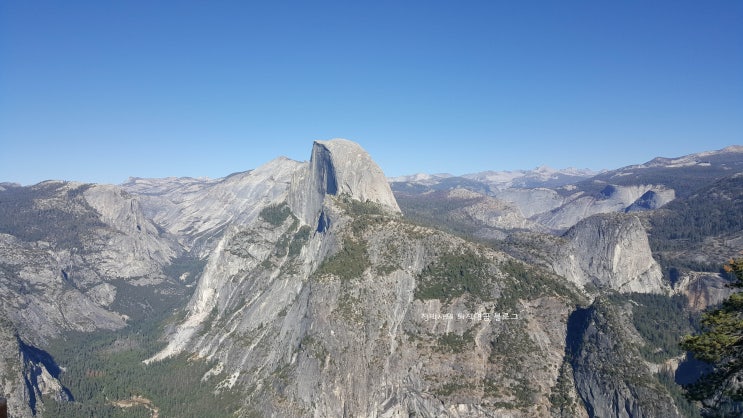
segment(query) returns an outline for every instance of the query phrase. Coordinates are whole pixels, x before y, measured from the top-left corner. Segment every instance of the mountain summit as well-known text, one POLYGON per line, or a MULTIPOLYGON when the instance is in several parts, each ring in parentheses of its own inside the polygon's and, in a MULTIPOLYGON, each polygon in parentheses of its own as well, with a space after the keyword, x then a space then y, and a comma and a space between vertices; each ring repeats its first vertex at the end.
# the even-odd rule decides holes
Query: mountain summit
POLYGON ((347 195, 362 202, 372 201, 396 213, 401 212, 382 170, 362 147, 356 143, 345 139, 333 139, 326 141, 314 141, 311 158, 306 170, 298 171, 293 179, 289 199, 290 208, 307 224, 312 225, 318 220, 325 195, 347 195))

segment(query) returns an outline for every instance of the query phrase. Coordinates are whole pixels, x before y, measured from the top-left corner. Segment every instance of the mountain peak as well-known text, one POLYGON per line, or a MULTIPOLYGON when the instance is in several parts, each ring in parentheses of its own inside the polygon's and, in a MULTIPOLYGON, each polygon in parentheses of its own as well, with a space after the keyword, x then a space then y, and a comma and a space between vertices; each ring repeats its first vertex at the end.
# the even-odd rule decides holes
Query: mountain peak
POLYGON ((379 204, 396 213, 401 212, 382 170, 359 144, 349 140, 337 138, 332 140, 314 142, 308 170, 293 179, 290 197, 290 205, 296 214, 300 214, 306 224, 314 224, 321 210, 325 196, 345 194, 359 201, 371 201, 379 204))
POLYGON ((344 139, 334 139, 327 141, 316 141, 313 145, 313 159, 317 159, 317 163, 330 164, 326 168, 333 171, 335 186, 334 190, 326 189, 327 195, 346 194, 361 201, 372 201, 387 207, 396 212, 400 211, 382 170, 372 159, 370 155, 357 143, 344 139))

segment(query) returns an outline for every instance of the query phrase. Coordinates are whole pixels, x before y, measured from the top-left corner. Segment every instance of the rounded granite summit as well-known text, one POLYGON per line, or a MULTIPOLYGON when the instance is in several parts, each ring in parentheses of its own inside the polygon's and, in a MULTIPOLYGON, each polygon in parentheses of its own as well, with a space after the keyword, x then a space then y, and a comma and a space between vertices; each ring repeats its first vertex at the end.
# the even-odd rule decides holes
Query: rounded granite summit
POLYGON ((326 154, 328 158, 322 158, 331 164, 334 171, 337 190, 333 193, 328 190, 328 194, 348 194, 353 198, 363 201, 372 201, 380 204, 396 212, 401 212, 382 170, 373 160, 366 150, 356 143, 346 139, 337 138, 325 141, 315 141, 313 145, 313 158, 316 154, 326 154))
POLYGON ((325 141, 314 141, 313 148, 307 172, 300 175, 293 183, 289 197, 290 205, 295 213, 300 214, 305 223, 312 224, 316 221, 325 196, 344 194, 363 202, 369 201, 377 203, 394 213, 401 213, 400 209, 383 172, 366 151, 358 144, 350 140, 337 138, 325 141))

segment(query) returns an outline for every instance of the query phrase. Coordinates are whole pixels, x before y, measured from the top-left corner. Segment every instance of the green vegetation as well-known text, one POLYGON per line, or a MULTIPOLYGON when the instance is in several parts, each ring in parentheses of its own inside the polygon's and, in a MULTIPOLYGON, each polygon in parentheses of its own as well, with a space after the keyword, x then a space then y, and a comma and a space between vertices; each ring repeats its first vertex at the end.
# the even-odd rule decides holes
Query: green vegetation
POLYGON ((439 299, 447 302, 466 293, 468 293, 483 300, 491 299, 491 286, 488 272, 489 262, 486 258, 469 249, 459 253, 446 253, 439 256, 436 260, 425 267, 418 277, 418 284, 415 291, 415 298, 423 300, 430 299, 439 299))
POLYGON ((448 197, 449 190, 442 190, 429 193, 421 194, 399 192, 394 194, 403 212, 406 220, 418 223, 422 225, 437 228, 460 236, 471 237, 481 227, 478 222, 474 222, 456 214, 457 210, 468 207, 481 201, 482 197, 462 199, 453 199, 448 197))
POLYGON ((659 363, 683 354, 683 350, 677 345, 682 336, 694 331, 694 319, 687 310, 687 297, 683 295, 676 295, 671 297, 663 295, 633 293, 631 294, 613 295, 609 297, 613 303, 622 304, 629 302, 632 307, 632 320, 634 326, 647 343, 639 348, 640 353, 649 361, 659 363))
POLYGON ((688 399, 684 395, 683 389, 675 382, 674 375, 670 370, 661 370, 657 375, 658 382, 666 389, 673 399, 675 404, 681 413, 687 418, 702 418, 698 408, 688 399))
POLYGON ((576 291, 568 287, 563 280, 550 273, 536 267, 530 266, 515 260, 508 260, 499 265, 499 269, 511 279, 507 285, 502 289, 502 294, 498 301, 499 308, 515 310, 518 306, 518 301, 525 299, 532 299, 536 297, 547 295, 558 295, 567 298, 572 304, 579 305, 581 301, 576 291))
POLYGON ((370 216, 377 215, 375 216, 385 215, 386 213, 383 207, 379 204, 375 202, 369 201, 362 202, 352 198, 346 194, 338 195, 336 202, 343 208, 346 213, 355 217, 362 216, 370 216))
POLYGON ((274 226, 278 226, 282 224, 292 215, 291 210, 286 203, 283 203, 279 205, 272 205, 268 206, 261 210, 260 215, 261 218, 270 224, 274 226))
POLYGON ((288 253, 289 248, 293 240, 294 236, 293 232, 298 224, 298 220, 295 219, 292 225, 287 232, 281 235, 276 243, 274 251, 274 256, 281 258, 285 257, 288 253))
POLYGON ((194 283, 203 270, 206 264, 207 259, 201 259, 188 254, 184 254, 179 257, 172 260, 171 263, 163 268, 163 273, 172 279, 179 280, 184 273, 188 273, 188 276, 185 281, 194 283))
POLYGON ((400 262, 402 251, 394 239, 386 242, 385 242, 382 249, 383 253, 379 257, 375 266, 375 273, 378 275, 388 275, 395 271, 401 269, 400 262))
MULTIPOLYGON (((687 387, 688 391, 687 395, 690 399, 702 401, 705 406, 704 414, 719 416, 739 416, 743 411, 743 388, 737 381, 743 373, 743 292, 733 293, 719 308, 704 313, 701 320, 702 333, 686 337, 681 344, 682 348, 691 352, 695 358, 709 363, 714 367, 713 371, 703 376, 695 383, 687 387)), ((730 272, 734 274, 737 280, 734 284, 735 287, 743 287, 743 257, 729 262, 725 267, 730 272)))
POLYGON ((574 383, 572 377, 572 370, 568 361, 565 358, 559 372, 556 384, 551 389, 549 398, 553 412, 553 416, 576 416, 576 410, 575 412, 576 405, 570 393, 574 389, 574 383))
MULTIPOLYGON (((74 398, 74 402, 58 403, 51 399, 44 399, 47 417, 127 417, 152 417, 152 408, 157 408, 160 417, 230 417, 244 402, 235 392, 226 390, 216 394, 212 390, 226 375, 212 376, 206 384, 200 380, 214 365, 198 359, 189 359, 184 355, 147 365, 141 362, 163 348, 161 337, 164 327, 177 320, 182 311, 175 310, 186 301, 193 290, 167 283, 156 289, 151 286, 135 286, 122 279, 111 282, 117 289, 117 297, 111 308, 130 317, 129 325, 122 330, 87 333, 70 332, 52 342, 45 348, 62 369, 59 378, 74 398), (128 409, 112 404, 119 401, 132 404, 128 409)), ((187 271, 199 271, 203 263, 195 259, 182 258, 169 274, 175 276, 187 271)))
POLYGON ((197 417, 209 416, 216 417, 222 416, 227 417, 239 408, 241 401, 236 392, 226 390, 216 395, 210 388, 226 376, 213 376, 210 381, 211 385, 201 382, 202 377, 213 365, 200 360, 189 360, 183 355, 145 366, 142 361, 155 351, 159 344, 153 330, 140 327, 126 332, 98 332, 90 334, 76 333, 68 335, 67 340, 55 340, 48 350, 64 369, 59 379, 71 392, 75 402, 59 403, 45 398, 46 415, 57 417, 104 416, 151 416, 151 410, 142 406, 123 409, 112 405, 116 401, 125 401, 134 397, 142 397, 150 400, 153 406, 159 409, 160 416, 197 417))
POLYGON ((332 275, 336 276, 343 281, 349 281, 360 277, 367 268, 371 265, 367 253, 367 246, 366 242, 359 238, 348 237, 344 239, 342 247, 340 251, 324 260, 314 274, 317 278, 327 275, 332 275))
MULTIPOLYGON (((653 253, 669 250, 683 250, 691 244, 701 243, 708 237, 725 235, 733 231, 743 230, 743 176, 734 176, 722 179, 688 197, 675 200, 669 203, 661 210, 654 212, 650 218, 651 228, 649 236, 649 240, 653 253)), ((682 267, 691 261, 673 260, 677 263, 676 267, 682 267)), ((717 266, 704 265, 705 270, 717 271, 717 266)))
POLYGON ((502 389, 507 389, 516 399, 510 402, 516 408, 526 408, 533 402, 533 398, 539 392, 526 377, 526 373, 531 358, 539 349, 530 338, 527 332, 518 321, 502 322, 502 328, 490 343, 490 352, 488 362, 500 365, 502 371, 499 375, 508 379, 508 384, 489 388, 486 381, 486 393, 502 396, 502 389))
POLYGON ((300 228, 294 235, 289 245, 288 250, 288 256, 293 257, 298 256, 304 246, 309 240, 312 230, 309 226, 305 225, 300 228))
MULTIPOLYGON (((596 176, 590 179, 576 183, 578 189, 589 194, 597 193, 609 183, 622 186, 631 186, 639 184, 662 184, 676 191, 677 197, 684 198, 697 192, 702 188, 724 177, 729 176, 731 172, 730 167, 740 166, 739 156, 735 156, 725 161, 718 159, 709 166, 692 166, 681 169, 673 167, 651 167, 639 170, 633 170, 632 174, 625 171, 624 175, 616 176, 616 171, 610 171, 596 176), (595 180, 602 180, 605 182, 599 182, 595 180)), ((575 192, 573 191, 561 190, 567 194, 575 192)))
POLYGON ((308 334, 304 336, 299 345, 298 350, 304 351, 321 362, 325 360, 328 355, 328 351, 322 343, 321 341, 308 334))
POLYGON ((450 396, 455 393, 464 390, 471 389, 473 388, 471 384, 456 382, 445 382, 440 388, 433 390, 437 396, 450 396))
POLYGON ((336 312, 347 321, 355 323, 363 323, 364 317, 359 307, 363 305, 359 298, 351 294, 347 286, 342 286, 336 304, 335 312, 336 312))
POLYGON ((438 336, 436 350, 443 353, 460 353, 466 349, 474 347, 474 333, 473 329, 468 329, 461 335, 451 332, 438 336))
POLYGON ((381 206, 373 202, 360 202, 342 194, 335 201, 344 208, 347 214, 352 215, 350 226, 345 232, 341 248, 338 252, 326 258, 314 273, 314 277, 321 277, 325 275, 333 275, 344 281, 349 281, 360 277, 371 265, 368 254, 368 246, 364 236, 365 231, 373 224, 384 222, 387 218, 381 206))
POLYGON ((660 210, 654 211, 649 218, 650 227, 649 242, 654 255, 663 268, 665 276, 673 283, 687 270, 713 272, 719 272, 719 266, 725 262, 727 249, 716 250, 706 241, 710 238, 727 236, 731 233, 743 230, 743 175, 723 178, 694 191, 687 196, 670 202, 660 210), (704 257, 691 257, 690 252, 704 254, 704 257))
POLYGON ((179 284, 165 283, 156 291, 150 286, 138 286, 131 284, 129 280, 123 279, 118 279, 109 282, 116 287, 116 298, 111 306, 112 310, 128 315, 134 321, 129 327, 140 327, 138 321, 146 321, 172 314, 175 309, 183 305, 196 288, 187 288, 179 284))
POLYGON ((525 330, 519 327, 518 321, 512 321, 508 322, 504 322, 501 330, 490 343, 490 347, 489 362, 502 364, 505 368, 506 374, 510 376, 519 371, 521 363, 528 360, 529 355, 538 349, 525 330))

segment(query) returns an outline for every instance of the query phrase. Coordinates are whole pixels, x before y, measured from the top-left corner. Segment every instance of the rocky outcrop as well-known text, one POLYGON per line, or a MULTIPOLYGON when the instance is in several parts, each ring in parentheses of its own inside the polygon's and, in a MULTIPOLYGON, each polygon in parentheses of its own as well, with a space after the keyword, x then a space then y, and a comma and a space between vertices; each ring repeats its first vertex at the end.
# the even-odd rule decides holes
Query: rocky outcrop
POLYGON ((306 170, 298 171, 292 181, 288 202, 293 211, 303 223, 313 226, 317 225, 322 206, 326 195, 346 195, 362 202, 370 201, 377 203, 395 213, 401 212, 383 172, 363 148, 354 142, 343 139, 334 139, 327 141, 314 141, 310 162, 306 170))
POLYGON ((674 292, 685 295, 687 298, 690 309, 697 312, 701 312, 711 306, 719 305, 737 290, 730 286, 730 282, 722 277, 719 273, 697 272, 686 272, 678 281, 674 287, 674 292))
MULTIPOLYGON (((290 216, 277 226, 264 221, 226 234, 214 261, 209 264, 190 306, 190 315, 169 338, 171 344, 151 362, 185 350, 218 363, 214 371, 229 375, 217 388, 239 390, 250 386, 245 405, 265 416, 397 416, 414 413, 420 416, 477 417, 481 416, 548 417, 552 406, 549 396, 556 388, 565 348, 565 324, 576 295, 549 279, 539 279, 552 290, 540 290, 539 283, 518 284, 518 280, 529 281, 530 277, 515 278, 508 268, 519 269, 506 256, 440 232, 408 224, 394 216, 373 213, 374 206, 367 206, 371 215, 349 214, 343 200, 324 207, 334 221, 325 233, 315 233, 290 216), (436 284, 427 282, 431 270, 461 261, 468 274, 477 274, 478 292, 469 293, 458 286, 439 295, 436 284), (497 311, 498 319, 472 316, 497 311), (534 286, 534 292, 512 290, 534 286)), ((576 413, 582 408, 566 389, 564 393, 576 413)))
POLYGON ((568 353, 573 367, 574 379, 577 390, 585 405, 590 417, 647 418, 655 417, 679 418, 683 416, 676 407, 669 393, 658 384, 651 370, 638 352, 637 347, 643 343, 641 337, 634 332, 630 321, 631 313, 625 307, 612 305, 599 297, 588 309, 580 309, 572 314, 568 326, 568 353))
POLYGON ((105 278, 132 278, 160 274, 162 268, 178 255, 179 249, 172 237, 162 235, 155 224, 145 216, 140 206, 139 200, 119 187, 110 185, 96 185, 86 189, 83 193, 86 200, 94 210, 98 212, 99 218, 114 233, 107 233, 105 237, 105 246, 91 251, 90 261, 105 278))
MULTIPOLYGON (((49 355, 40 348, 69 331, 91 332, 98 330, 119 330, 127 325, 128 316, 111 309, 118 297, 117 286, 157 285, 168 281, 162 270, 180 250, 169 237, 163 236, 160 231, 141 211, 137 199, 115 186, 99 186, 76 183, 48 181, 31 187, 16 187, 0 192, 0 231, 0 254, 0 318, 3 322, 3 344, 0 348, 0 381, 4 394, 8 397, 11 416, 27 416, 44 411, 42 394, 60 401, 68 400, 69 395, 58 381, 60 370, 49 355)), ((157 289, 153 286, 147 289, 154 293, 157 289)))
MULTIPOLYGON (((23 337, 36 344, 58 335, 64 330, 91 331, 95 329, 116 329, 125 326, 124 317, 97 304, 75 285, 73 277, 79 270, 72 269, 68 263, 70 259, 79 260, 76 256, 64 251, 60 252, 54 251, 49 244, 44 242, 30 243, 23 242, 9 235, 0 234, 0 288, 2 288, 0 313, 22 331, 23 337)), ((91 275, 96 273, 86 270, 91 275)))
MULTIPOLYGON (((555 210, 566 203, 571 199, 571 195, 564 196, 552 189, 541 188, 527 189, 514 188, 496 191, 493 195, 498 199, 513 204, 519 209, 524 217, 531 218, 555 210)), ((572 197, 578 197, 578 194, 572 197)))
POLYGON ((556 248, 551 263, 553 270, 579 286, 591 284, 600 289, 611 289, 621 292, 668 293, 671 289, 664 281, 660 267, 653 257, 648 243, 647 234, 640 220, 635 215, 610 214, 592 216, 580 222, 565 234, 563 244, 556 248))
POLYGON ((9 416, 21 418, 37 416, 43 416, 44 406, 41 400, 42 394, 61 402, 72 400, 68 390, 59 382, 60 369, 46 352, 24 342, 14 330, 14 326, 4 319, 0 319, 0 396, 6 398, 9 416))
MULTIPOLYGON (((612 186, 606 183, 524 191, 500 190, 503 200, 485 194, 494 192, 471 178, 420 178, 429 199, 413 203, 434 206, 441 195, 447 204, 428 212, 458 222, 458 232, 486 238, 509 238, 498 246, 508 253, 405 220, 379 168, 361 147, 344 139, 314 142, 309 163, 279 158, 256 169, 219 179, 131 179, 124 188, 49 181, 31 188, 0 185, 0 213, 18 216, 0 218, 0 321, 0 372, 1 395, 12 399, 13 414, 24 417, 43 410, 41 394, 65 401, 69 395, 57 380, 60 370, 42 349, 49 340, 68 331, 116 330, 141 320, 132 313, 147 305, 150 290, 164 313, 174 313, 165 329, 166 348, 153 355, 147 333, 137 351, 122 353, 129 359, 150 356, 145 373, 158 374, 168 362, 151 364, 182 353, 169 365, 178 367, 186 358, 205 366, 200 385, 223 395, 232 415, 244 416, 596 417, 678 416, 673 400, 652 373, 662 366, 642 360, 649 347, 630 321, 633 309, 620 305, 618 292, 669 293, 651 254, 639 213, 620 213, 655 209, 674 195, 655 186, 612 186), (199 278, 189 303, 162 299, 185 287, 189 271, 199 278), (563 236, 536 233, 548 229, 534 220, 546 221, 551 232, 573 225, 563 236), (127 298, 142 299, 141 304, 126 304, 127 298)), ((719 281, 683 274, 675 286, 699 307, 720 299, 719 281), (695 285, 704 282, 707 292, 695 292, 695 285)), ((127 350, 136 343, 122 331, 108 349, 127 350)), ((537 184, 562 179, 538 178, 537 184)))
POLYGON ((657 188, 654 190, 649 190, 641 196, 625 209, 625 212, 632 212, 652 210, 657 209, 661 207, 675 199, 675 192, 673 189, 657 188))
MULTIPOLYGON (((494 229, 499 231, 518 230, 541 230, 540 226, 525 218, 516 206, 507 202, 461 188, 457 188, 448 192, 448 199, 454 202, 462 202, 461 208, 455 203, 454 208, 448 214, 451 220, 473 225, 475 235, 487 237, 485 229, 494 229)), ((494 233, 489 236, 496 236, 494 233)))
POLYGON ((90 331, 97 329, 117 329, 126 325, 126 316, 108 309, 117 297, 115 281, 122 280, 134 285, 159 285, 169 280, 162 271, 181 251, 174 239, 163 232, 144 215, 137 198, 115 186, 50 181, 26 188, 18 188, 5 191, 0 209, 4 213, 2 228, 9 233, 0 235, 0 285, 4 291, 1 297, 5 314, 21 332, 23 338, 36 345, 67 330, 90 331), (49 227, 39 228, 45 221, 49 227))

